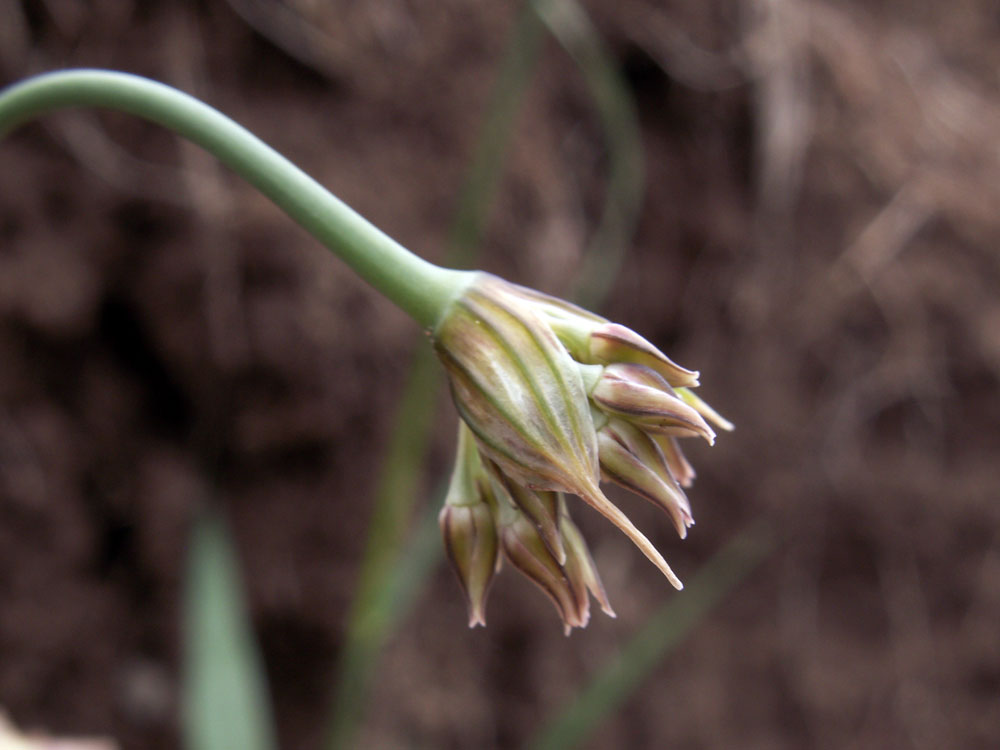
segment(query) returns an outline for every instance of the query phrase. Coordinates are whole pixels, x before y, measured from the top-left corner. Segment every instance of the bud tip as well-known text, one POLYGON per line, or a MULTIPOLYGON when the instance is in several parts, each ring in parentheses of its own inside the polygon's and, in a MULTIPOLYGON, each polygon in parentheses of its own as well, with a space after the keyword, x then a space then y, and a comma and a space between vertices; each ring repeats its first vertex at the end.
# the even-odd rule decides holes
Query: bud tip
POLYGON ((486 622, 484 612, 479 608, 470 611, 468 627, 472 629, 478 626, 486 628, 486 622))

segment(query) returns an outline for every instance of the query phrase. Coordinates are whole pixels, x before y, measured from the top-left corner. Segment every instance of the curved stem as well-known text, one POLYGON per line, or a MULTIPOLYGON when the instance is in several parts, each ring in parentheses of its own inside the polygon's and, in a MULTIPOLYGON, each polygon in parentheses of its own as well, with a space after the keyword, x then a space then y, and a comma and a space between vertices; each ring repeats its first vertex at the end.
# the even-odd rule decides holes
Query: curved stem
POLYGON ((280 154, 234 121, 202 102, 171 87, 135 75, 103 70, 68 70, 33 77, 0 92, 0 137, 22 123, 47 112, 68 107, 93 106, 123 111, 157 123, 198 144, 258 188, 291 217, 349 265, 358 274, 414 318, 422 327, 433 327, 446 306, 464 285, 465 273, 441 268, 421 259, 387 236, 280 154))

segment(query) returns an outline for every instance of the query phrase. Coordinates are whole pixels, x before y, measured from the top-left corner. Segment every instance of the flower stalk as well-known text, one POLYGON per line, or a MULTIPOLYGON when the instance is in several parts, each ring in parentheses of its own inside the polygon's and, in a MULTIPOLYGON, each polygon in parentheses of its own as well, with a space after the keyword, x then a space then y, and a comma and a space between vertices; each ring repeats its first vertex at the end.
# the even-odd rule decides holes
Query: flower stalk
POLYGON ((446 549, 467 598, 470 626, 485 625, 485 602, 501 555, 542 589, 555 604, 567 632, 589 622, 591 595, 608 615, 615 616, 586 543, 570 517, 565 494, 576 495, 618 527, 678 590, 683 586, 655 546, 600 489, 601 479, 615 482, 648 499, 669 514, 681 538, 694 521, 683 488, 691 485, 695 473, 679 448, 678 438, 700 437, 713 444, 716 428, 730 431, 733 426, 690 390, 699 385, 699 374, 677 364, 637 333, 564 301, 483 273, 440 268, 409 252, 240 125, 195 98, 149 79, 112 71, 76 70, 36 76, 0 92, 0 136, 37 115, 65 107, 92 106, 119 110, 158 123, 203 147, 263 192, 360 275, 428 331, 449 378, 453 400, 461 418, 458 458, 440 522, 446 549))
POLYGON ((49 112, 66 108, 97 107, 125 112, 156 123, 202 147, 256 187, 376 289, 409 314, 422 328, 432 327, 468 278, 468 273, 441 268, 414 255, 329 192, 315 180, 239 124, 203 102, 169 86, 138 76, 114 71, 82 69, 53 72, 29 78, 0 92, 0 137, 24 123, 49 112))

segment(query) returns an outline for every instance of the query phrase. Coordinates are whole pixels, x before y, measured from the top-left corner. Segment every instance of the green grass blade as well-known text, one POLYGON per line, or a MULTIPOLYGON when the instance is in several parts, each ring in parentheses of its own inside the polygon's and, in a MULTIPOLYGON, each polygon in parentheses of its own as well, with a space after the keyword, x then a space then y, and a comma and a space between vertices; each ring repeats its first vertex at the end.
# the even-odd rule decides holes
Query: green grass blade
POLYGON ((449 236, 448 250, 443 261, 445 267, 472 267, 479 250, 488 214, 505 166, 504 159, 515 127, 515 119, 528 86, 532 79, 541 52, 545 29, 536 14, 527 7, 520 12, 510 36, 504 58, 501 64, 484 120, 470 163, 469 173, 459 194, 459 201, 449 236))
POLYGON ((643 153, 640 129, 631 91, 612 55, 580 5, 573 0, 532 0, 532 7, 550 31, 576 63, 590 92, 607 140, 609 171, 603 210, 600 222, 589 243, 582 267, 571 296, 587 309, 598 309, 617 277, 622 258, 634 235, 644 196, 643 153))
POLYGON ((653 615, 617 656, 597 672, 586 687, 563 709, 547 722, 528 746, 534 750, 566 750, 577 747, 589 737, 606 717, 618 709, 639 686, 642 682, 725 597, 768 556, 772 548, 770 536, 764 524, 754 524, 721 549, 686 586, 682 593, 674 596, 653 615))
POLYGON ((184 746, 189 750, 274 750, 277 746, 263 670, 246 611, 234 548, 221 517, 214 511, 206 510, 199 515, 192 530, 184 599, 183 648, 184 673, 183 698, 184 746))
MULTIPOLYGON (((375 493, 368 541, 339 663, 334 701, 326 745, 329 750, 350 748, 364 711, 379 652, 400 614, 399 599, 385 595, 397 586, 393 581, 407 580, 416 592, 421 579, 410 575, 398 577, 397 567, 411 564, 400 555, 404 534, 409 525, 438 393, 444 380, 430 347, 420 347, 415 353, 395 421, 396 426, 380 472, 381 479, 375 493)), ((463 189, 449 239, 449 247, 444 262, 449 268, 473 265, 488 210, 502 173, 506 151, 513 129, 513 123, 539 55, 545 29, 533 13, 522 11, 512 32, 463 189)), ((433 569, 432 557, 425 570, 433 569)))
MULTIPOLYGON (((633 233, 643 191, 641 147, 633 105, 628 90, 596 32, 574 3, 568 11, 544 7, 546 3, 528 2, 517 19, 477 144, 449 238, 449 248, 444 261, 448 267, 471 266, 481 240, 489 207, 503 171, 503 161, 513 130, 514 119, 538 59, 546 27, 561 41, 578 64, 591 91, 608 140, 610 173, 602 220, 590 244, 577 287, 584 302, 595 305, 604 297, 617 272, 621 256, 633 233)), ((327 750, 348 749, 362 719, 381 647, 441 555, 436 542, 436 509, 432 508, 403 556, 398 553, 414 502, 414 493, 433 416, 433 398, 443 380, 430 350, 422 348, 417 351, 396 418, 397 426, 383 463, 382 479, 376 492, 369 539, 340 662, 327 750)))
MULTIPOLYGON (((577 284, 578 296, 587 304, 598 305, 615 277, 622 254, 633 234, 643 191, 641 147, 633 105, 628 90, 592 26, 574 3, 563 9, 543 7, 548 3, 528 2, 516 22, 477 144, 449 237, 449 248, 444 261, 448 267, 471 267, 482 238, 488 211, 500 179, 516 113, 535 68, 546 28, 561 41, 578 64, 591 91, 608 140, 610 174, 602 219, 587 250, 587 259, 577 284)), ((427 395, 437 392, 443 380, 431 352, 423 347, 416 352, 396 420, 397 427, 383 463, 382 479, 376 492, 369 539, 339 667, 334 706, 327 742, 328 750, 348 748, 363 717, 369 688, 381 648, 441 555, 436 540, 436 509, 432 508, 403 555, 398 552, 409 521, 433 413, 434 400, 427 395)))

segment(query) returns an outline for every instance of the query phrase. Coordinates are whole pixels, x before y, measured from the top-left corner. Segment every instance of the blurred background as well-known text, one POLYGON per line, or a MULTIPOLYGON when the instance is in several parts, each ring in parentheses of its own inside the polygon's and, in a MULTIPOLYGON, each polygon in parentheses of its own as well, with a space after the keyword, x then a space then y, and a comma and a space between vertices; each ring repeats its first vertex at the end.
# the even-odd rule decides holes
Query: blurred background
POLYGON ((146 1, 0 0, 0 83, 67 66, 111 67, 151 76, 202 97, 256 133, 413 251, 433 260, 481 245, 475 265, 559 296, 577 295, 703 374, 701 394, 738 425, 714 447, 689 447, 699 477, 690 493, 697 525, 682 543, 652 506, 614 494, 687 582, 750 525, 773 540, 761 563, 737 557, 712 609, 693 616, 677 593, 619 533, 581 506, 575 509, 617 612, 566 638, 549 602, 509 567, 492 588, 487 629, 468 630, 461 590, 440 558, 432 508, 450 467, 456 417, 432 367, 408 374, 424 334, 258 194, 199 150, 131 117, 86 111, 47 117, 0 142, 0 704, 19 725, 63 734, 113 737, 122 748, 174 748, 180 743, 183 596, 189 533, 197 507, 219 502, 229 520, 282 747, 321 748, 334 704, 356 724, 346 746, 381 748, 515 748, 533 742, 609 662, 632 658, 635 633, 660 633, 685 616, 692 627, 640 663, 636 677, 583 739, 581 747, 772 748, 988 748, 1000 744, 1000 397, 1000 3, 995 1, 634 0, 537 3, 542 19, 513 3, 277 0, 146 1), (422 571, 391 594, 392 621, 369 643, 355 627, 363 559, 372 576, 395 554, 422 571), (382 537, 382 559, 369 538, 376 496, 389 497, 382 537), (359 677, 345 676, 346 655, 361 653, 359 677), (390 446, 407 459, 385 468, 390 446))

